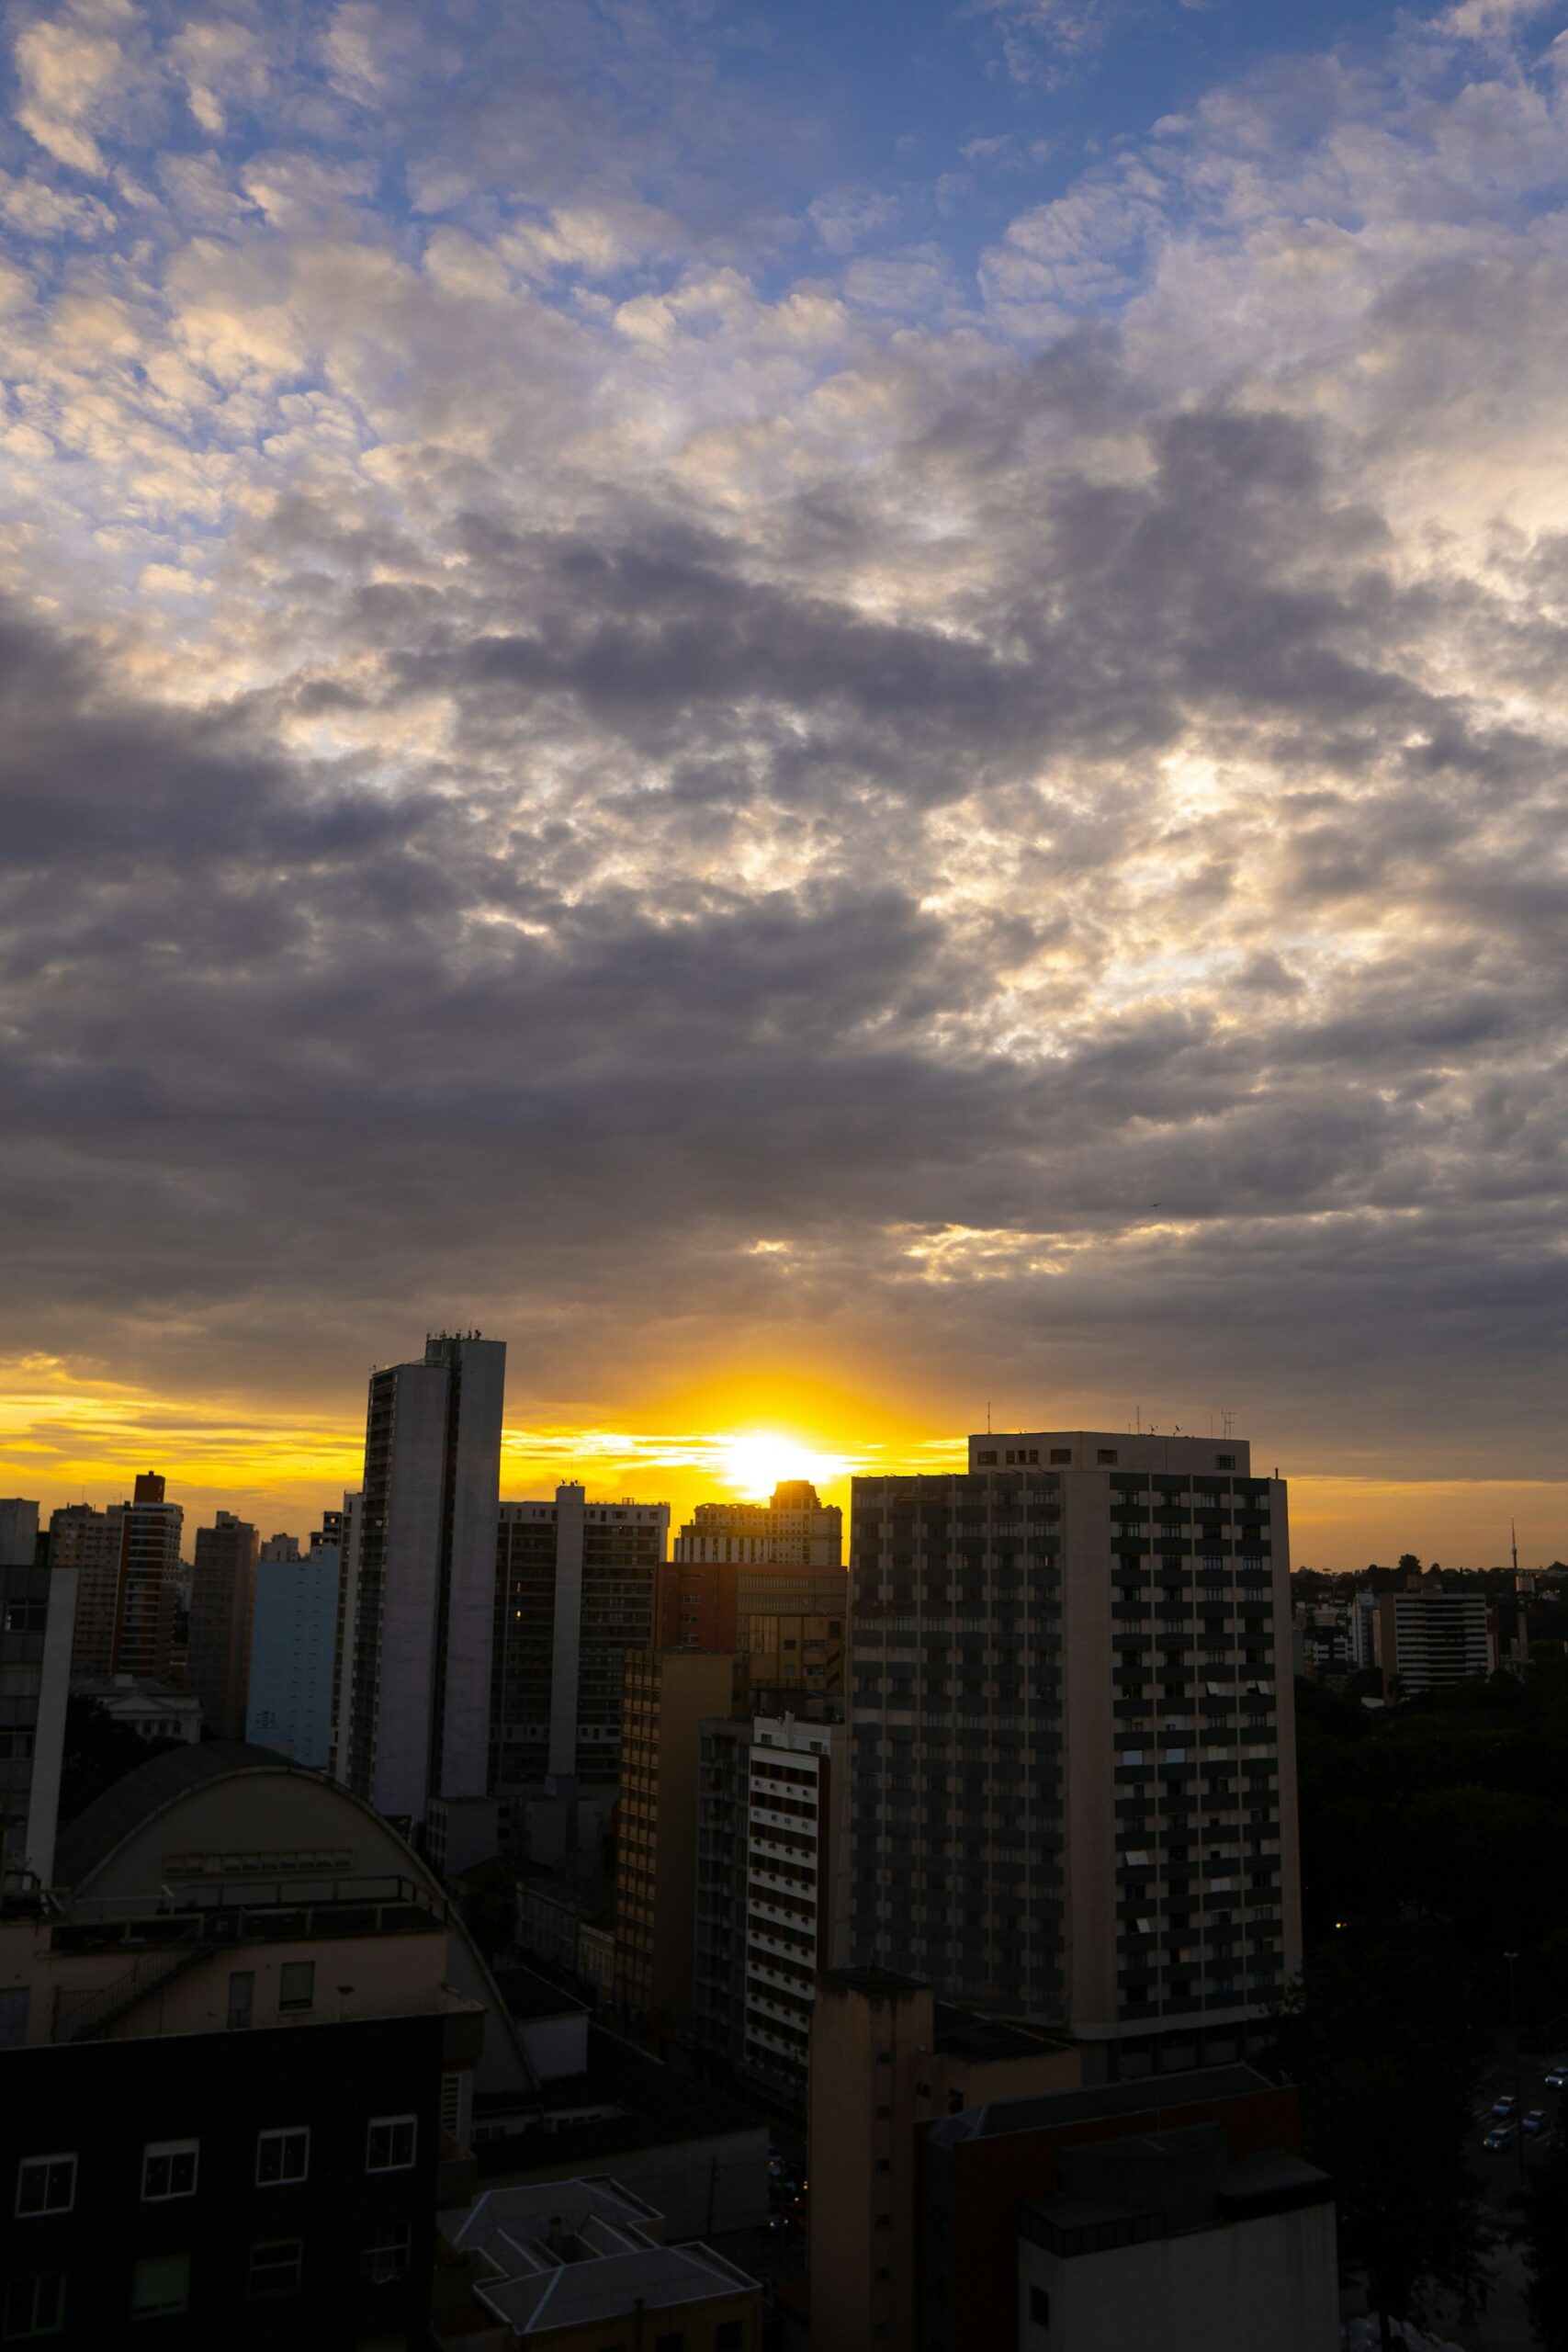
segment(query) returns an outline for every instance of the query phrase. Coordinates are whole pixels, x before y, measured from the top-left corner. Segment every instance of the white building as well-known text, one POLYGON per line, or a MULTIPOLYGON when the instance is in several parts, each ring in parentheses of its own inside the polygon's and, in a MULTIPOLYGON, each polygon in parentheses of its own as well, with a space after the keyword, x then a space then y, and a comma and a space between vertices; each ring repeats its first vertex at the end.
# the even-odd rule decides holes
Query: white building
POLYGON ((429 1337, 423 1360, 375 1371, 369 1384, 365 1464, 337 1697, 336 1774, 390 1820, 423 1824, 432 1794, 480 1798, 486 1793, 500 1456, 505 1364, 505 1343, 468 1334, 429 1337))
POLYGON ((829 1964, 838 1853, 837 1806, 844 1767, 846 1734, 843 1725, 787 1717, 757 1719, 752 1727, 748 1763, 743 2013, 740 2043, 743 2068, 804 2102, 808 2067, 810 2024, 818 1971, 829 1964))
POLYGON ((1374 1634, 1376 1661, 1383 1672, 1385 1694, 1397 1683, 1397 1696, 1411 1697, 1423 1691, 1487 1676, 1496 1665, 1485 1597, 1453 1593, 1401 1592, 1381 1595, 1374 1634))
POLYGON ((202 1708, 198 1695, 170 1683, 119 1674, 107 1677, 72 1679, 71 1694, 89 1697, 99 1711, 144 1739, 167 1738, 196 1744, 201 1739, 202 1708))
POLYGON ((317 1770, 328 1769, 341 1553, 337 1544, 321 1544, 301 1560, 296 1544, 292 1555, 264 1552, 256 1573, 245 1738, 317 1770))

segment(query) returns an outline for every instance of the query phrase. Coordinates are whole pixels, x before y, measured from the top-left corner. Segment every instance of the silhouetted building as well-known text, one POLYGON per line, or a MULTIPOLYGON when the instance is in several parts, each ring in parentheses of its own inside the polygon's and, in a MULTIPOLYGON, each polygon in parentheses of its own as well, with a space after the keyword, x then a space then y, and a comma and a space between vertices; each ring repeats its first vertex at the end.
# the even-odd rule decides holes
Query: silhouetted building
POLYGON ((615 1907, 616 1997, 625 2007, 648 2016, 683 2016, 692 2007, 700 1725, 704 1717, 723 1712, 730 1703, 735 1660, 728 1656, 628 1650, 623 1660, 615 1907))
POLYGON ((1300 1962, 1300 1924, 1285 1486, 1250 1475, 1247 1442, 1105 1432, 973 1436, 967 1475, 860 1478, 853 1484, 852 1900, 848 1953, 857 1963, 914 1970, 943 1995, 1075 2031, 1113 2073, 1235 2056, 1300 1962))
POLYGON ((246 1737, 314 1769, 329 1769, 333 1681, 341 1561, 337 1544, 313 1544, 306 1556, 263 1558, 257 1569, 247 1704, 246 1737))
POLYGON ((200 1701, 203 1721, 210 1735, 224 1741, 244 1737, 256 1574, 260 1544, 257 1529, 227 1510, 219 1510, 214 1526, 197 1530, 188 1615, 185 1687, 200 1701))
POLYGON ((377 1371, 370 1377, 363 1487, 344 1633, 335 1771, 355 1791, 392 1819, 423 1824, 431 1796, 483 1797, 487 1785, 487 1738, 494 1619, 495 1538, 505 1363, 504 1342, 443 1334, 427 1340, 423 1359, 377 1371))

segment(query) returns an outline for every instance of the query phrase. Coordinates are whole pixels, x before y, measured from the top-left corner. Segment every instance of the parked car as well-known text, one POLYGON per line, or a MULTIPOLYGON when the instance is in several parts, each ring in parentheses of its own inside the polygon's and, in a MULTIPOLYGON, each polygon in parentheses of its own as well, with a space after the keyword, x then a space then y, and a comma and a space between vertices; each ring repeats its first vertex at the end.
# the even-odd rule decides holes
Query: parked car
POLYGON ((1546 2086, 1553 2090, 1562 2090, 1568 2087, 1568 2060, 1555 2062, 1545 2076, 1546 2086))
POLYGON ((1495 2101, 1490 2111, 1493 2117, 1500 2120, 1512 2120, 1516 2112, 1517 2101, 1513 2095, 1502 2095, 1495 2101))
POLYGON ((1515 2127, 1511 2121, 1494 2123, 1484 2135, 1482 2145, 1485 2151, 1496 2152, 1506 2148, 1512 2142, 1515 2135, 1515 2127))
POLYGON ((1548 2118, 1545 2111, 1538 2109, 1525 2112, 1521 2121, 1521 2129, 1526 2133, 1538 2135, 1547 2131, 1548 2118))

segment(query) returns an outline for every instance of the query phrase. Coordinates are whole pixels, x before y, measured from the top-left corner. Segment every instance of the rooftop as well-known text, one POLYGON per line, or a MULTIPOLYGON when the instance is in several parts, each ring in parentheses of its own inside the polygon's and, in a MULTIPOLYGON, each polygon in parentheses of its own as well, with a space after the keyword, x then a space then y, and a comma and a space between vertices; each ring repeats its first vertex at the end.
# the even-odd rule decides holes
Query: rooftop
POLYGON ((484 2191, 470 2210, 442 2214, 441 2230, 450 2245, 479 2253, 489 2275, 476 2287, 477 2299, 520 2334, 591 2326, 645 2311, 659 2311, 757 2291, 757 2282, 701 2243, 670 2247, 660 2243, 663 2219, 650 2207, 607 2176, 484 2191))
POLYGON ((1235 2064, 1146 2077, 1131 2082, 994 2100, 962 2114, 939 2120, 931 2127, 931 2139, 947 2144, 1117 2118, 1159 2118, 1173 2111, 1230 2100, 1274 2095, 1276 2087, 1253 2067, 1235 2064))
POLYGON ((315 1784, 321 1775, 293 1765, 277 1752, 248 1742, 200 1742, 167 1751, 123 1776, 92 1803, 59 1837, 53 1874, 60 1887, 79 1886, 131 1835, 159 1811, 193 1789, 249 1770, 298 1770, 315 1784))

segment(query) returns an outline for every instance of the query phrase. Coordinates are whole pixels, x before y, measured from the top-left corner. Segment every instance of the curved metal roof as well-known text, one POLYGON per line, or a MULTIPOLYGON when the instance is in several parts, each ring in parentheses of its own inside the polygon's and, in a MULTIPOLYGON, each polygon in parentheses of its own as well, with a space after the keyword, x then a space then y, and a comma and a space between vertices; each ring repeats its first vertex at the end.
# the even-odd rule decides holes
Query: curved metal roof
POLYGON ((307 1778, 358 1806, 359 1801, 336 1783, 271 1749, 245 1742, 187 1743, 162 1753, 128 1773, 96 1799, 58 1838, 53 1876, 59 1887, 79 1891, 127 1838, 181 1795, 211 1782, 254 1771, 286 1772, 307 1778))

